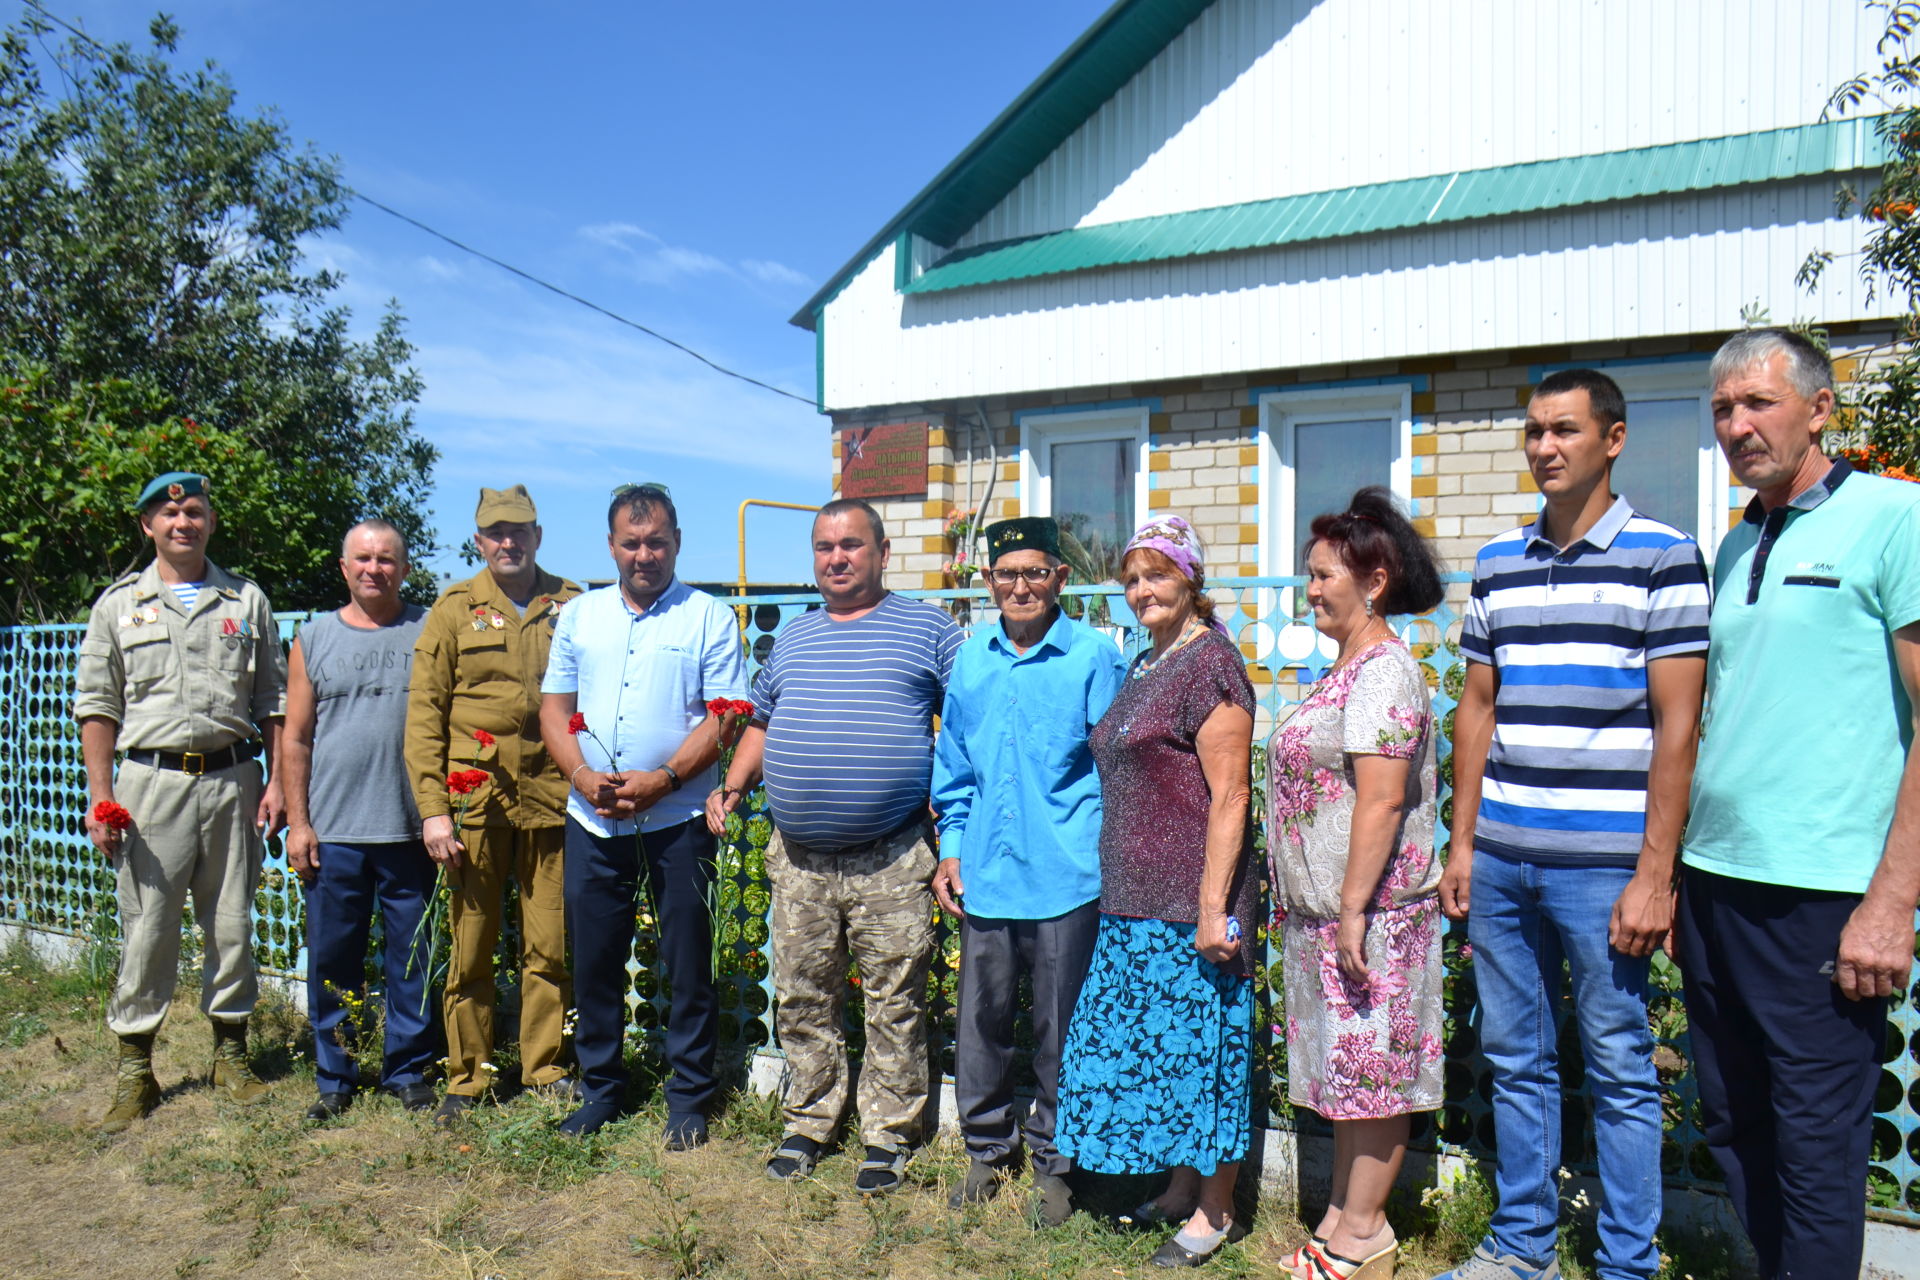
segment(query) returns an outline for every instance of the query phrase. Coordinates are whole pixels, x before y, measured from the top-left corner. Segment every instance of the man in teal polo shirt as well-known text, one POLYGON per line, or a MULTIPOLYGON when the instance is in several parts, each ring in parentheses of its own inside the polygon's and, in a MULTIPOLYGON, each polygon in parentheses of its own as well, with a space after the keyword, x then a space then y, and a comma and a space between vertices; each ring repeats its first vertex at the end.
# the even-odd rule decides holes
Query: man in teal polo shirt
POLYGON ((1920 486, 1860 473, 1822 454, 1817 441, 1835 406, 1830 361, 1791 331, 1755 330, 1735 335, 1716 355, 1711 368, 1715 431, 1735 478, 1757 494, 1717 555, 1708 670, 1708 721, 1694 779, 1683 857, 1682 908, 1676 929, 1707 1140, 1766 1277, 1852 1277, 1860 1271, 1873 1104, 1890 996, 1906 986, 1913 956, 1915 907, 1920 898, 1920 752, 1912 751, 1920 683, 1920 486))
POLYGON ((1098 928, 1100 788, 1086 737, 1117 693, 1122 677, 1118 646, 1088 626, 1063 615, 1058 598, 1067 578, 1056 521, 1027 517, 988 526, 989 578, 1001 621, 975 634, 955 656, 935 751, 931 793, 943 844, 932 888, 943 909, 960 920, 962 953, 956 1022, 955 1094, 959 1120, 971 1158, 968 1176, 950 1200, 954 1209, 992 1199, 1017 1163, 1023 1135, 1033 1171, 1033 1215, 1048 1226, 1064 1222, 1073 1207, 1063 1176, 1072 1163, 1054 1147, 1054 1116, 1062 1042, 1087 970, 1098 928), (1014 1026, 1021 973, 1032 978, 1035 1097, 1023 1127, 1016 1128, 1014 1109, 1014 1026))

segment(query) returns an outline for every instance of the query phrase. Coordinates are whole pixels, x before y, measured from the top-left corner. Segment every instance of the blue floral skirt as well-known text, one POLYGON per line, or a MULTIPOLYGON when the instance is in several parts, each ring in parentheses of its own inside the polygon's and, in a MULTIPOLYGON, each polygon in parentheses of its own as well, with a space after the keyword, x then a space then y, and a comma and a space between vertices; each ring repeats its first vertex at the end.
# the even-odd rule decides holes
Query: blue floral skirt
POLYGON ((1102 914, 1090 969, 1067 1033, 1060 1076, 1056 1147, 1079 1167, 1101 1173, 1149 1173, 1185 1166, 1210 1175, 1219 1163, 1243 1160, 1251 1143, 1250 1108, 1252 986, 1247 977, 1223 971, 1193 949, 1196 925, 1102 914))

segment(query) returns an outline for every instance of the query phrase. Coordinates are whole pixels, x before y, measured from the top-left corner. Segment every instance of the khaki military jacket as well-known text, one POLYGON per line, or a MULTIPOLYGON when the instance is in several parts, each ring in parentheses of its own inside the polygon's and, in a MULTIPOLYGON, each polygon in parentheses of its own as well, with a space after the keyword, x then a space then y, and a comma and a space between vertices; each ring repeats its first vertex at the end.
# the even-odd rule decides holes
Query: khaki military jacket
POLYGON ((489 783, 472 796, 462 826, 554 827, 563 824, 568 783, 548 757, 539 728, 540 687, 560 609, 582 591, 575 583, 543 571, 538 574, 534 596, 524 617, 497 585, 489 570, 449 587, 428 613, 414 652, 404 754, 421 818, 452 815, 446 777, 451 770, 478 767, 489 773, 489 783), (483 729, 497 740, 492 748, 479 748, 474 733, 483 729))
POLYGON ((204 584, 190 613, 159 575, 157 562, 112 584, 95 602, 80 649, 74 718, 104 717, 118 724, 117 748, 179 752, 214 752, 259 735, 256 727, 285 714, 287 663, 269 601, 255 583, 207 562, 204 584))

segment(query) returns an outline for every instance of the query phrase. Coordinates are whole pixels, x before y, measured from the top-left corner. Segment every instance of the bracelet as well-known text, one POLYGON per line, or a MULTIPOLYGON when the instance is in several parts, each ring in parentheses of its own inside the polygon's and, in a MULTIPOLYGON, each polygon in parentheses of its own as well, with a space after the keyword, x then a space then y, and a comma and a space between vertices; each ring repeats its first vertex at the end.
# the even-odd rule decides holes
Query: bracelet
POLYGON ((682 789, 682 780, 675 770, 668 764, 664 763, 657 768, 667 775, 671 792, 677 792, 682 789))
POLYGON ((574 785, 574 781, 577 776, 578 772, 589 767, 584 761, 581 765, 577 766, 573 772, 569 775, 569 783, 570 789, 577 789, 574 785))

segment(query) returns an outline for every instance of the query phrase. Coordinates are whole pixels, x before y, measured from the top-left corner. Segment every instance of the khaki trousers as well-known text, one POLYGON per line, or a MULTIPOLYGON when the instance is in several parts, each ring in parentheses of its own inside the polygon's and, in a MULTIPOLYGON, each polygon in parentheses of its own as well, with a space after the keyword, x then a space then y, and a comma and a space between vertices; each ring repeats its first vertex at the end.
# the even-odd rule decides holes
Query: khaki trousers
POLYGON ((927 987, 933 944, 931 878, 937 862, 925 833, 917 827, 869 851, 853 854, 820 853, 789 843, 776 831, 765 856, 772 889, 772 962, 777 1000, 775 1028, 790 1071, 783 1106, 785 1129, 825 1144, 844 1115, 850 1089, 843 1020, 850 954, 858 963, 865 1006, 865 1043, 856 1098, 863 1145, 895 1149, 915 1148, 923 1141, 930 1085, 926 1027, 927 987))
POLYGON ((203 776, 126 762, 115 779, 115 797, 134 817, 119 853, 117 891, 122 937, 121 967, 107 1011, 108 1027, 118 1035, 152 1034, 163 1024, 178 982, 183 910, 190 897, 203 940, 202 1010, 215 1021, 236 1022, 248 1018, 257 1000, 252 909, 264 859, 265 845, 254 824, 262 790, 261 766, 249 760, 203 776))
POLYGON ((448 873, 451 936, 445 1002, 449 1093, 473 1097, 484 1093, 492 1082, 482 1065, 493 1061, 495 994, 494 963, 507 880, 511 877, 520 889, 520 1053, 522 1082, 530 1087, 553 1083, 568 1074, 561 1061, 564 1017, 573 1000, 566 955, 563 861, 564 827, 541 828, 470 827, 458 833, 466 849, 461 868, 448 873))

